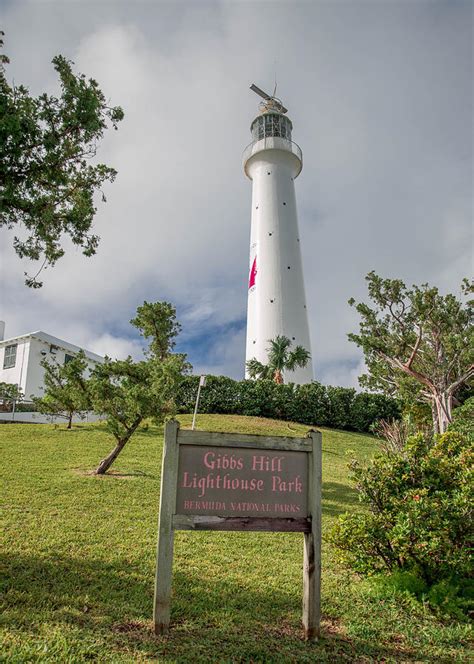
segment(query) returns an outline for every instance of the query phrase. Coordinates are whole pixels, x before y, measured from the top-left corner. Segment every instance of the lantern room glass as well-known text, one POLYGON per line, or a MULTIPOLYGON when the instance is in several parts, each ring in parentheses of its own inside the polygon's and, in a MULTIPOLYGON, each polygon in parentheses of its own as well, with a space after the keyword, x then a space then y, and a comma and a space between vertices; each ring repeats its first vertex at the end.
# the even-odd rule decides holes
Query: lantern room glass
POLYGON ((291 141, 291 135, 292 123, 288 118, 280 114, 272 113, 265 113, 255 119, 251 127, 252 137, 254 141, 257 141, 269 137, 280 137, 291 141))

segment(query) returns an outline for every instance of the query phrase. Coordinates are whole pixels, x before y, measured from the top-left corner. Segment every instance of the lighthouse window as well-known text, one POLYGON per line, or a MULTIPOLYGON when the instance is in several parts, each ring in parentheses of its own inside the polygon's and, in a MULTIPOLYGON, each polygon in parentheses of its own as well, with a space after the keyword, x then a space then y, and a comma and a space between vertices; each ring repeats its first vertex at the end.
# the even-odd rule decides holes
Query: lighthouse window
POLYGON ((267 137, 282 137, 291 140, 291 121, 283 115, 270 113, 257 117, 251 128, 253 140, 260 140, 267 137))

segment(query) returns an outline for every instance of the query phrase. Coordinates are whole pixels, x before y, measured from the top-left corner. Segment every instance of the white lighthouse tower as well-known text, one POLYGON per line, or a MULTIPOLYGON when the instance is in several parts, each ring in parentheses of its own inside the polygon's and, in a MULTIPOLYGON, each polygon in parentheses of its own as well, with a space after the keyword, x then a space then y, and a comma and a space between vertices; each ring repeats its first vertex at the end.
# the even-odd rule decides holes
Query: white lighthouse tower
MULTIPOLYGON (((311 352, 297 215, 294 181, 302 169, 302 152, 299 146, 291 140, 292 124, 281 102, 252 84, 251 88, 265 100, 260 105, 261 111, 251 124, 252 142, 244 151, 243 164, 245 173, 252 182, 252 203, 247 326, 246 361, 255 358, 266 365, 269 342, 279 335, 287 337, 292 341, 292 348, 298 345, 311 352)), ((311 359, 306 367, 285 372, 285 381, 302 384, 314 380, 311 359)))

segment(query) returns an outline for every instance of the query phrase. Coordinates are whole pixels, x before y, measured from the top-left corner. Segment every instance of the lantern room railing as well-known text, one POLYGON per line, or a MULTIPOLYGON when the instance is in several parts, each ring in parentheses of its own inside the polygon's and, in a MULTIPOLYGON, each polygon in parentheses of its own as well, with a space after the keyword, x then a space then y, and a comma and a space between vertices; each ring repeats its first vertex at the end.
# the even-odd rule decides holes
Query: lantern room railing
POLYGON ((303 158, 302 151, 298 144, 288 139, 274 136, 270 136, 265 138, 251 142, 245 149, 242 157, 242 161, 244 168, 249 158, 255 154, 264 150, 277 149, 290 152, 296 156, 301 163, 301 168, 302 166, 303 158))

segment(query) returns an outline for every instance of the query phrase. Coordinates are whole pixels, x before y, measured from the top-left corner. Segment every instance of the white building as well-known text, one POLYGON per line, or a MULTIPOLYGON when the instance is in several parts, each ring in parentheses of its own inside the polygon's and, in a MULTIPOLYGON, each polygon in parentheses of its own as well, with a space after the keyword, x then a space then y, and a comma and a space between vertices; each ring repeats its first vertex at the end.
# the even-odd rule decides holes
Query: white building
MULTIPOLYGON (((261 113, 252 121, 251 130, 253 141, 244 151, 243 164, 245 173, 252 182, 252 206, 248 298, 246 361, 255 358, 264 364, 268 363, 267 352, 269 341, 278 336, 288 337, 292 342, 292 348, 299 345, 311 353, 310 340, 301 255, 301 239, 299 235, 294 181, 302 169, 302 152, 299 146, 292 141, 292 125, 281 102, 253 86, 253 90, 266 100, 261 105, 261 113)), ((285 373, 285 381, 297 383, 308 383, 314 379, 311 360, 306 367, 285 373)))
MULTIPOLYGON (((17 385, 28 401, 32 396, 39 397, 43 396, 44 372, 41 362, 46 359, 52 363, 65 364, 73 358, 81 349, 75 345, 57 338, 42 331, 38 331, 4 340, 4 323, 0 321, 0 382, 8 383, 17 385)), ((84 349, 85 356, 90 370, 98 363, 103 363, 104 358, 84 349)))

